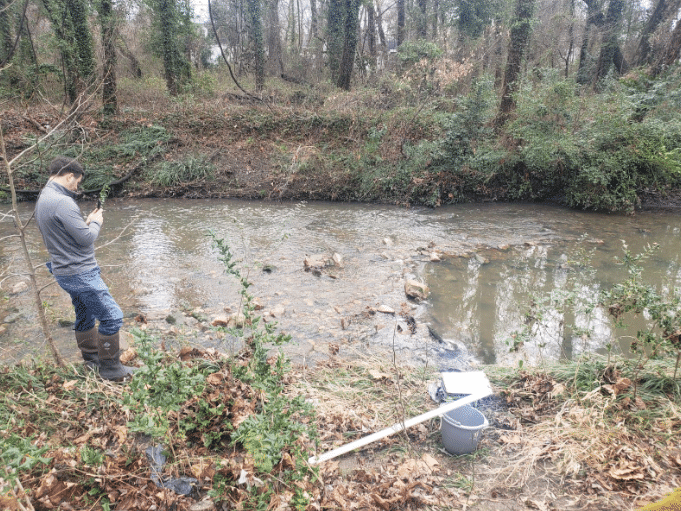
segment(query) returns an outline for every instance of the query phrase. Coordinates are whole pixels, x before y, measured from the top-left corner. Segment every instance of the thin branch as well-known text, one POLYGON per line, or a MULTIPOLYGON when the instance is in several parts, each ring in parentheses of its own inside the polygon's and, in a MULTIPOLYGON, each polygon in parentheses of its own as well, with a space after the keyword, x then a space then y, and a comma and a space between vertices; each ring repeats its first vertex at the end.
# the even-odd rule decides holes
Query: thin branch
POLYGON ((136 216, 125 226, 123 228, 116 237, 104 244, 96 248, 96 250, 100 250, 115 242, 120 239, 128 228, 136 222, 139 218, 139 216, 136 216))
POLYGON ((89 104, 89 100, 94 96, 94 92, 88 99, 88 101, 81 101, 76 104, 75 107, 70 110, 66 117, 47 133, 39 139, 32 145, 22 151, 11 160, 7 162, 7 165, 11 171, 12 166, 26 154, 31 152, 42 142, 47 139, 63 125, 68 122, 77 117, 80 112, 82 106, 89 104))
MULTIPOLYGON (((23 10, 19 26, 15 40, 13 45, 5 60, 0 64, 0 67, 4 67, 13 57, 20 39, 23 26, 26 21, 26 15, 28 4, 28 0, 26 0, 23 10)), ((11 4, 5 8, 7 9, 12 5, 11 4)))
POLYGON ((254 99, 258 100, 262 102, 262 99, 247 92, 239 83, 233 73, 232 68, 227 59, 225 54, 221 43, 219 39, 212 12, 211 2, 208 0, 208 8, 209 16, 212 28, 221 54, 223 59, 227 66, 231 77, 234 82, 240 90, 248 96, 254 99))
MULTIPOLYGON (((15 218, 15 228, 20 238, 20 244, 23 251, 24 259, 29 270, 33 267, 30 254, 25 237, 25 227, 22 227, 22 223, 18 211, 17 201, 11 164, 8 160, 4 136, 2 126, 0 126, 0 157, 6 172, 11 192, 12 204, 12 208, 15 218)), ((33 299, 36 310, 44 336, 50 348, 56 364, 62 368, 64 365, 64 361, 53 339, 42 304, 35 273, 31 271, 29 277, 33 294, 33 299)), ((36 147, 33 145, 21 153, 23 154, 36 147)), ((11 161, 16 161, 16 158, 11 161)))
POLYGON ((20 237, 20 235, 16 234, 13 234, 0 238, 0 242, 6 239, 17 237, 21 238, 20 237))
MULTIPOLYGON (((26 497, 26 508, 22 505, 23 510, 24 509, 28 509, 30 511, 34 511, 34 507, 32 505, 30 501, 30 499, 26 493, 21 482, 17 476, 17 485, 19 488, 21 495, 21 496, 26 497)), ((17 502, 19 502, 19 499, 15 492, 15 496, 17 496, 17 502)))

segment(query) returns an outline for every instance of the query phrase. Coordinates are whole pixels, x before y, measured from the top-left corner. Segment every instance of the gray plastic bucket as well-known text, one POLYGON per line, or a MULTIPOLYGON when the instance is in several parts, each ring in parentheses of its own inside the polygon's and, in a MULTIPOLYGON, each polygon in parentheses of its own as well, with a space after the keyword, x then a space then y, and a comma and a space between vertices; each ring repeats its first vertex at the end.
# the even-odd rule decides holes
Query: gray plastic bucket
POLYGON ((482 430, 489 425, 487 419, 480 411, 469 405, 465 405, 450 411, 443 415, 441 425, 442 440, 446 451, 451 454, 457 455, 470 453, 476 450, 482 430))

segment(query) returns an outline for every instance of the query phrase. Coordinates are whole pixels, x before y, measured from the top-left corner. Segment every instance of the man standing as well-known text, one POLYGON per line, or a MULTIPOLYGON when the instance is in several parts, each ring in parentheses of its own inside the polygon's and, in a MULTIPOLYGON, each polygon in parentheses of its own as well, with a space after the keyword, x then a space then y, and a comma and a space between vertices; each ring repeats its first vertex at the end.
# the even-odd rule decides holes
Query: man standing
POLYGON ((84 176, 84 168, 74 159, 61 156, 54 159, 49 166, 50 178, 40 194, 35 207, 35 217, 50 257, 47 266, 59 284, 71 297, 76 316, 75 333, 77 344, 87 365, 97 370, 102 378, 115 381, 125 380, 132 375, 133 368, 125 366, 120 362, 120 329, 123 323, 122 311, 111 295, 100 275, 100 269, 95 258, 94 243, 98 236, 103 222, 102 208, 93 210, 84 221, 81 211, 75 201, 77 189, 84 176), (99 319, 99 330, 94 324, 99 319))

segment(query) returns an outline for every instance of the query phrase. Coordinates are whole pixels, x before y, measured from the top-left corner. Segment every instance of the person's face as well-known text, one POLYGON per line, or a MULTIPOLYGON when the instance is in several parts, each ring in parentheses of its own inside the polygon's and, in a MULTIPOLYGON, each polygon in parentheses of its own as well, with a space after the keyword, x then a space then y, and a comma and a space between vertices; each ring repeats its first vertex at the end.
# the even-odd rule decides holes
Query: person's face
POLYGON ((66 188, 74 192, 76 192, 83 179, 83 175, 79 175, 77 178, 74 174, 71 173, 67 175, 66 188))

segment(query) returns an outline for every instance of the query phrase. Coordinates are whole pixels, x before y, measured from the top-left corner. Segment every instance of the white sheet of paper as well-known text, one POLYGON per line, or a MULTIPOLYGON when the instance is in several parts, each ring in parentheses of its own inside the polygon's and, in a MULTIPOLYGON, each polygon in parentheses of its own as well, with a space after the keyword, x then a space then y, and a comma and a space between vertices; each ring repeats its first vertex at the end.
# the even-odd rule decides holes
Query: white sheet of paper
POLYGON ((447 394, 464 395, 477 394, 487 392, 491 392, 491 386, 489 381, 483 371, 471 371, 467 372, 451 372, 441 373, 444 389, 447 394))

